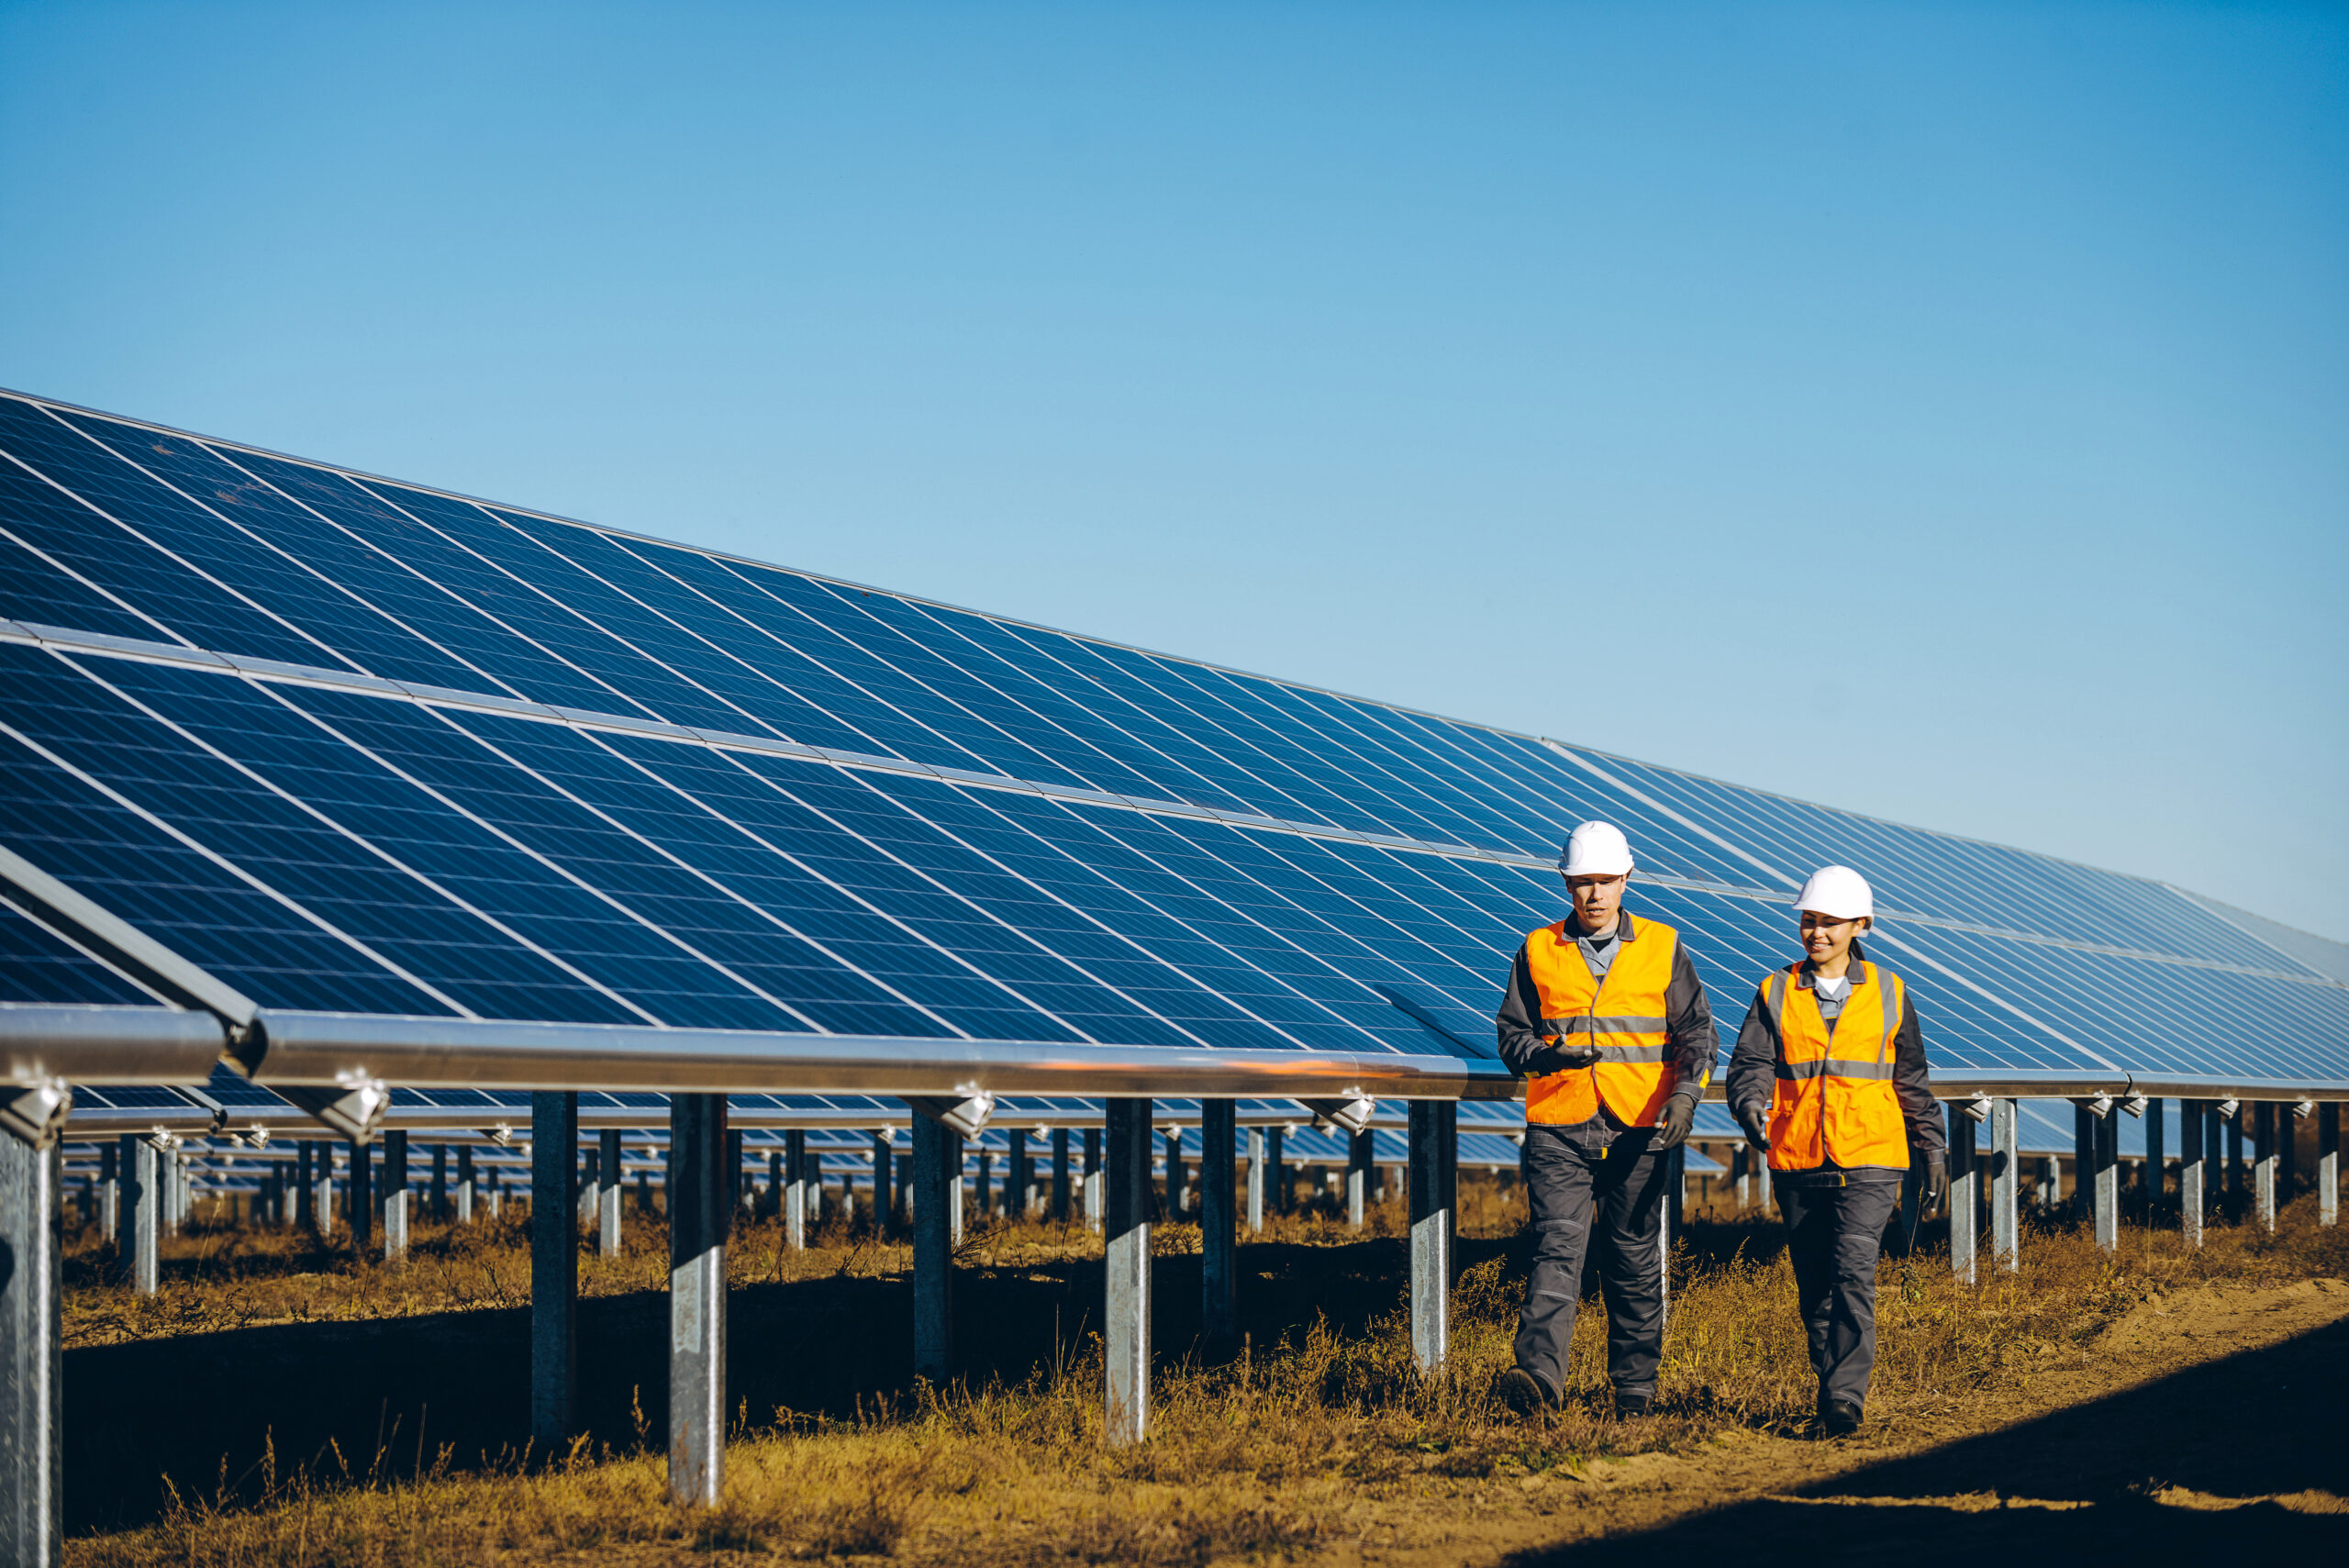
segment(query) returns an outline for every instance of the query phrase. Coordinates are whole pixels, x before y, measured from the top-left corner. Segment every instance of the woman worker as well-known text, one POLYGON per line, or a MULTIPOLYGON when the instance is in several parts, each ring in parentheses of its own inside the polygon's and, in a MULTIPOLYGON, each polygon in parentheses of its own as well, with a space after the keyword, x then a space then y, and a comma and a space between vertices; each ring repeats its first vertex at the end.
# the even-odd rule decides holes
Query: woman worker
POLYGON ((1926 1163, 1924 1210, 1937 1209, 1948 1191, 1942 1114, 1929 1086, 1928 1066, 1915 1003, 1901 977, 1865 958, 1857 938, 1873 925, 1872 890, 1857 872, 1833 864, 1813 873, 1796 899, 1804 959, 1765 975, 1742 1029, 1724 1084, 1730 1106, 1754 1148, 1765 1150, 1784 1215, 1812 1364, 1819 1378, 1818 1419, 1825 1435, 1845 1436, 1860 1427, 1876 1347, 1875 1282, 1881 1245, 1913 1155, 1926 1163))

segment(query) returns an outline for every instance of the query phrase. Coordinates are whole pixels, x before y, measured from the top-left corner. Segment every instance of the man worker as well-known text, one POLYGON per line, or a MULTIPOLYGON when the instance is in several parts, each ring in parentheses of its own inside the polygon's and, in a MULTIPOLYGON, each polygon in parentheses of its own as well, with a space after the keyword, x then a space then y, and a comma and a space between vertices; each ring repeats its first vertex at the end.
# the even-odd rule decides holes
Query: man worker
POLYGON ((1720 1049, 1708 998, 1679 934, 1669 925, 1621 907, 1634 860, 1624 834, 1611 824, 1593 820, 1575 828, 1559 860, 1573 907, 1568 917, 1529 934, 1518 952, 1497 1022, 1499 1054, 1512 1072, 1528 1079, 1522 1172, 1534 1241, 1532 1265, 1514 1346, 1515 1365, 1497 1382, 1497 1395, 1520 1416, 1562 1402, 1586 1255, 1596 1229, 1602 1291, 1609 1313, 1609 1374, 1618 1416, 1644 1416, 1653 1406, 1664 1318, 1662 1222, 1671 1150, 1685 1140, 1720 1049))
POLYGON ((1858 871, 1832 864, 1815 872, 1795 900, 1803 959, 1763 976, 1739 1037, 1724 1084, 1730 1106, 1754 1148, 1765 1149, 1788 1232, 1788 1247, 1818 1389, 1818 1429, 1832 1438, 1859 1429, 1876 1350, 1875 1282, 1882 1243, 1913 1156, 1925 1165, 1922 1212, 1939 1208, 1948 1189, 1943 1123, 1933 1095, 1916 1003, 1902 977, 1867 960, 1857 939, 1873 925, 1873 890, 1858 871))

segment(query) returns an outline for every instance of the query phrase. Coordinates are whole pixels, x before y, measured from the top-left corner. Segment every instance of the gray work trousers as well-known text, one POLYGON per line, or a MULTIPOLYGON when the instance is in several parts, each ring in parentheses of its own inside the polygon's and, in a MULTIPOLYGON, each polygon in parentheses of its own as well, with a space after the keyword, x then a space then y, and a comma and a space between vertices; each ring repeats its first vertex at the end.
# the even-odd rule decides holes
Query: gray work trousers
POLYGON ((1515 1364, 1536 1378, 1554 1400, 1566 1389, 1568 1356, 1579 1304, 1582 1272, 1595 1229, 1598 1241, 1598 1271, 1609 1318, 1609 1373, 1617 1394, 1650 1393, 1654 1387, 1664 1325, 1661 1244, 1662 1207, 1669 1161, 1652 1147, 1653 1129, 1610 1132, 1601 1118, 1575 1126, 1527 1125, 1520 1162, 1534 1245, 1531 1273, 1514 1345, 1515 1364))
POLYGON ((1864 1407, 1876 1353, 1876 1274, 1885 1233, 1902 1190, 1897 1179, 1836 1186, 1777 1183, 1777 1194, 1788 1232, 1789 1251, 1812 1364, 1820 1381, 1819 1407, 1823 1412, 1831 1401, 1864 1407))

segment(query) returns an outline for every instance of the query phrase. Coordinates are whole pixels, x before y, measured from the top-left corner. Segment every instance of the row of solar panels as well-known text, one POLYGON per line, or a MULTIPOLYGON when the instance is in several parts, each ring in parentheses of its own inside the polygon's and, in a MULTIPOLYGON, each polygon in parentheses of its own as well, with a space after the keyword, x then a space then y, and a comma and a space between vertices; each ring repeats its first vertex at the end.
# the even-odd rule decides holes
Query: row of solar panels
MULTIPOLYGON (((1652 873, 1632 903, 1679 926, 1731 1027, 1762 971, 1790 957, 1786 889, 1820 860, 1860 864, 1892 907, 1876 951, 1912 979, 1942 1067, 2227 1075, 2293 1084, 2349 1084, 2349 961, 2325 973, 2333 943, 2277 943, 2164 885, 1833 812, 1596 754, 456 498, 23 399, 0 396, 0 841, 270 1007, 904 1036, 1487 1055, 1499 979, 1521 933, 1560 913, 1549 854, 1567 824, 1602 815, 1628 828, 1652 873)), ((0 1002, 150 1000, 47 929, 0 917, 0 1002)))

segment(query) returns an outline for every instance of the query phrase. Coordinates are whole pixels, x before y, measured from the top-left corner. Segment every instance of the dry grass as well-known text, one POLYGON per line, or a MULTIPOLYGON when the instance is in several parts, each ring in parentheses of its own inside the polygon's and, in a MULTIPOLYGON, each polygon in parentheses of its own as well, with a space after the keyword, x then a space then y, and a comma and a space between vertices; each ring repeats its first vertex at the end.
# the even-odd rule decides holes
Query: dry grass
MULTIPOLYGON (((657 1443, 462 1473, 448 1454, 378 1452, 372 1464, 266 1476, 265 1496, 187 1491, 150 1527, 72 1541, 68 1559, 87 1568, 146 1565, 408 1564, 877 1558, 911 1562, 1178 1563, 1295 1559, 1329 1545, 1509 1505, 1522 1478, 1611 1455, 1687 1449, 1730 1427, 1790 1429, 1809 1415, 1813 1391, 1775 1226, 1696 1227, 1677 1281, 1654 1418, 1625 1424, 1604 1414, 1604 1315, 1592 1305, 1576 1329, 1570 1407, 1530 1426, 1495 1419, 1486 1392, 1508 1355, 1520 1275, 1512 1257, 1491 1257, 1460 1282, 1453 1366, 1431 1380, 1416 1373, 1399 1312, 1349 1338, 1311 1322, 1224 1365, 1165 1368, 1155 1382, 1152 1438, 1129 1450, 1101 1444, 1097 1362, 1081 1354, 1012 1386, 919 1388, 841 1418, 749 1411, 729 1451, 726 1504, 708 1512, 671 1507, 657 1443)), ((2076 1355, 2099 1329, 2151 1295, 2213 1278, 2264 1284, 2349 1272, 2349 1241, 2310 1225, 2304 1203, 2277 1236, 2216 1228, 2200 1252, 2188 1252, 2172 1231, 2126 1229, 2121 1252, 2107 1258, 2077 1229, 2032 1230, 2021 1273, 1960 1286, 1937 1255, 1885 1262, 1880 1282, 1881 1354, 1871 1413, 1965 1409, 2054 1356, 2076 1355)), ((311 1314, 386 1315, 519 1296, 528 1256, 513 1225, 445 1243, 446 1259, 265 1278, 265 1244, 221 1238, 180 1290, 180 1321, 228 1314, 227 1302, 306 1302, 311 1314)), ((738 1279, 903 1268, 904 1253, 837 1233, 801 1255, 769 1248, 755 1227, 736 1251, 738 1279)), ((1084 1231, 1025 1226, 983 1234, 964 1250, 967 1265, 1008 1268, 1094 1245, 1084 1231)), ((658 1236, 644 1225, 643 1251, 585 1269, 590 1290, 646 1289, 658 1236)), ((1355 1234, 1311 1218, 1283 1223, 1293 1240, 1353 1240, 1355 1234)), ((1197 1248, 1197 1229, 1168 1227, 1165 1246, 1197 1248)), ((104 1319, 77 1301, 68 1311, 91 1334, 104 1319)), ((118 1331, 171 1331, 137 1321, 118 1331)))

